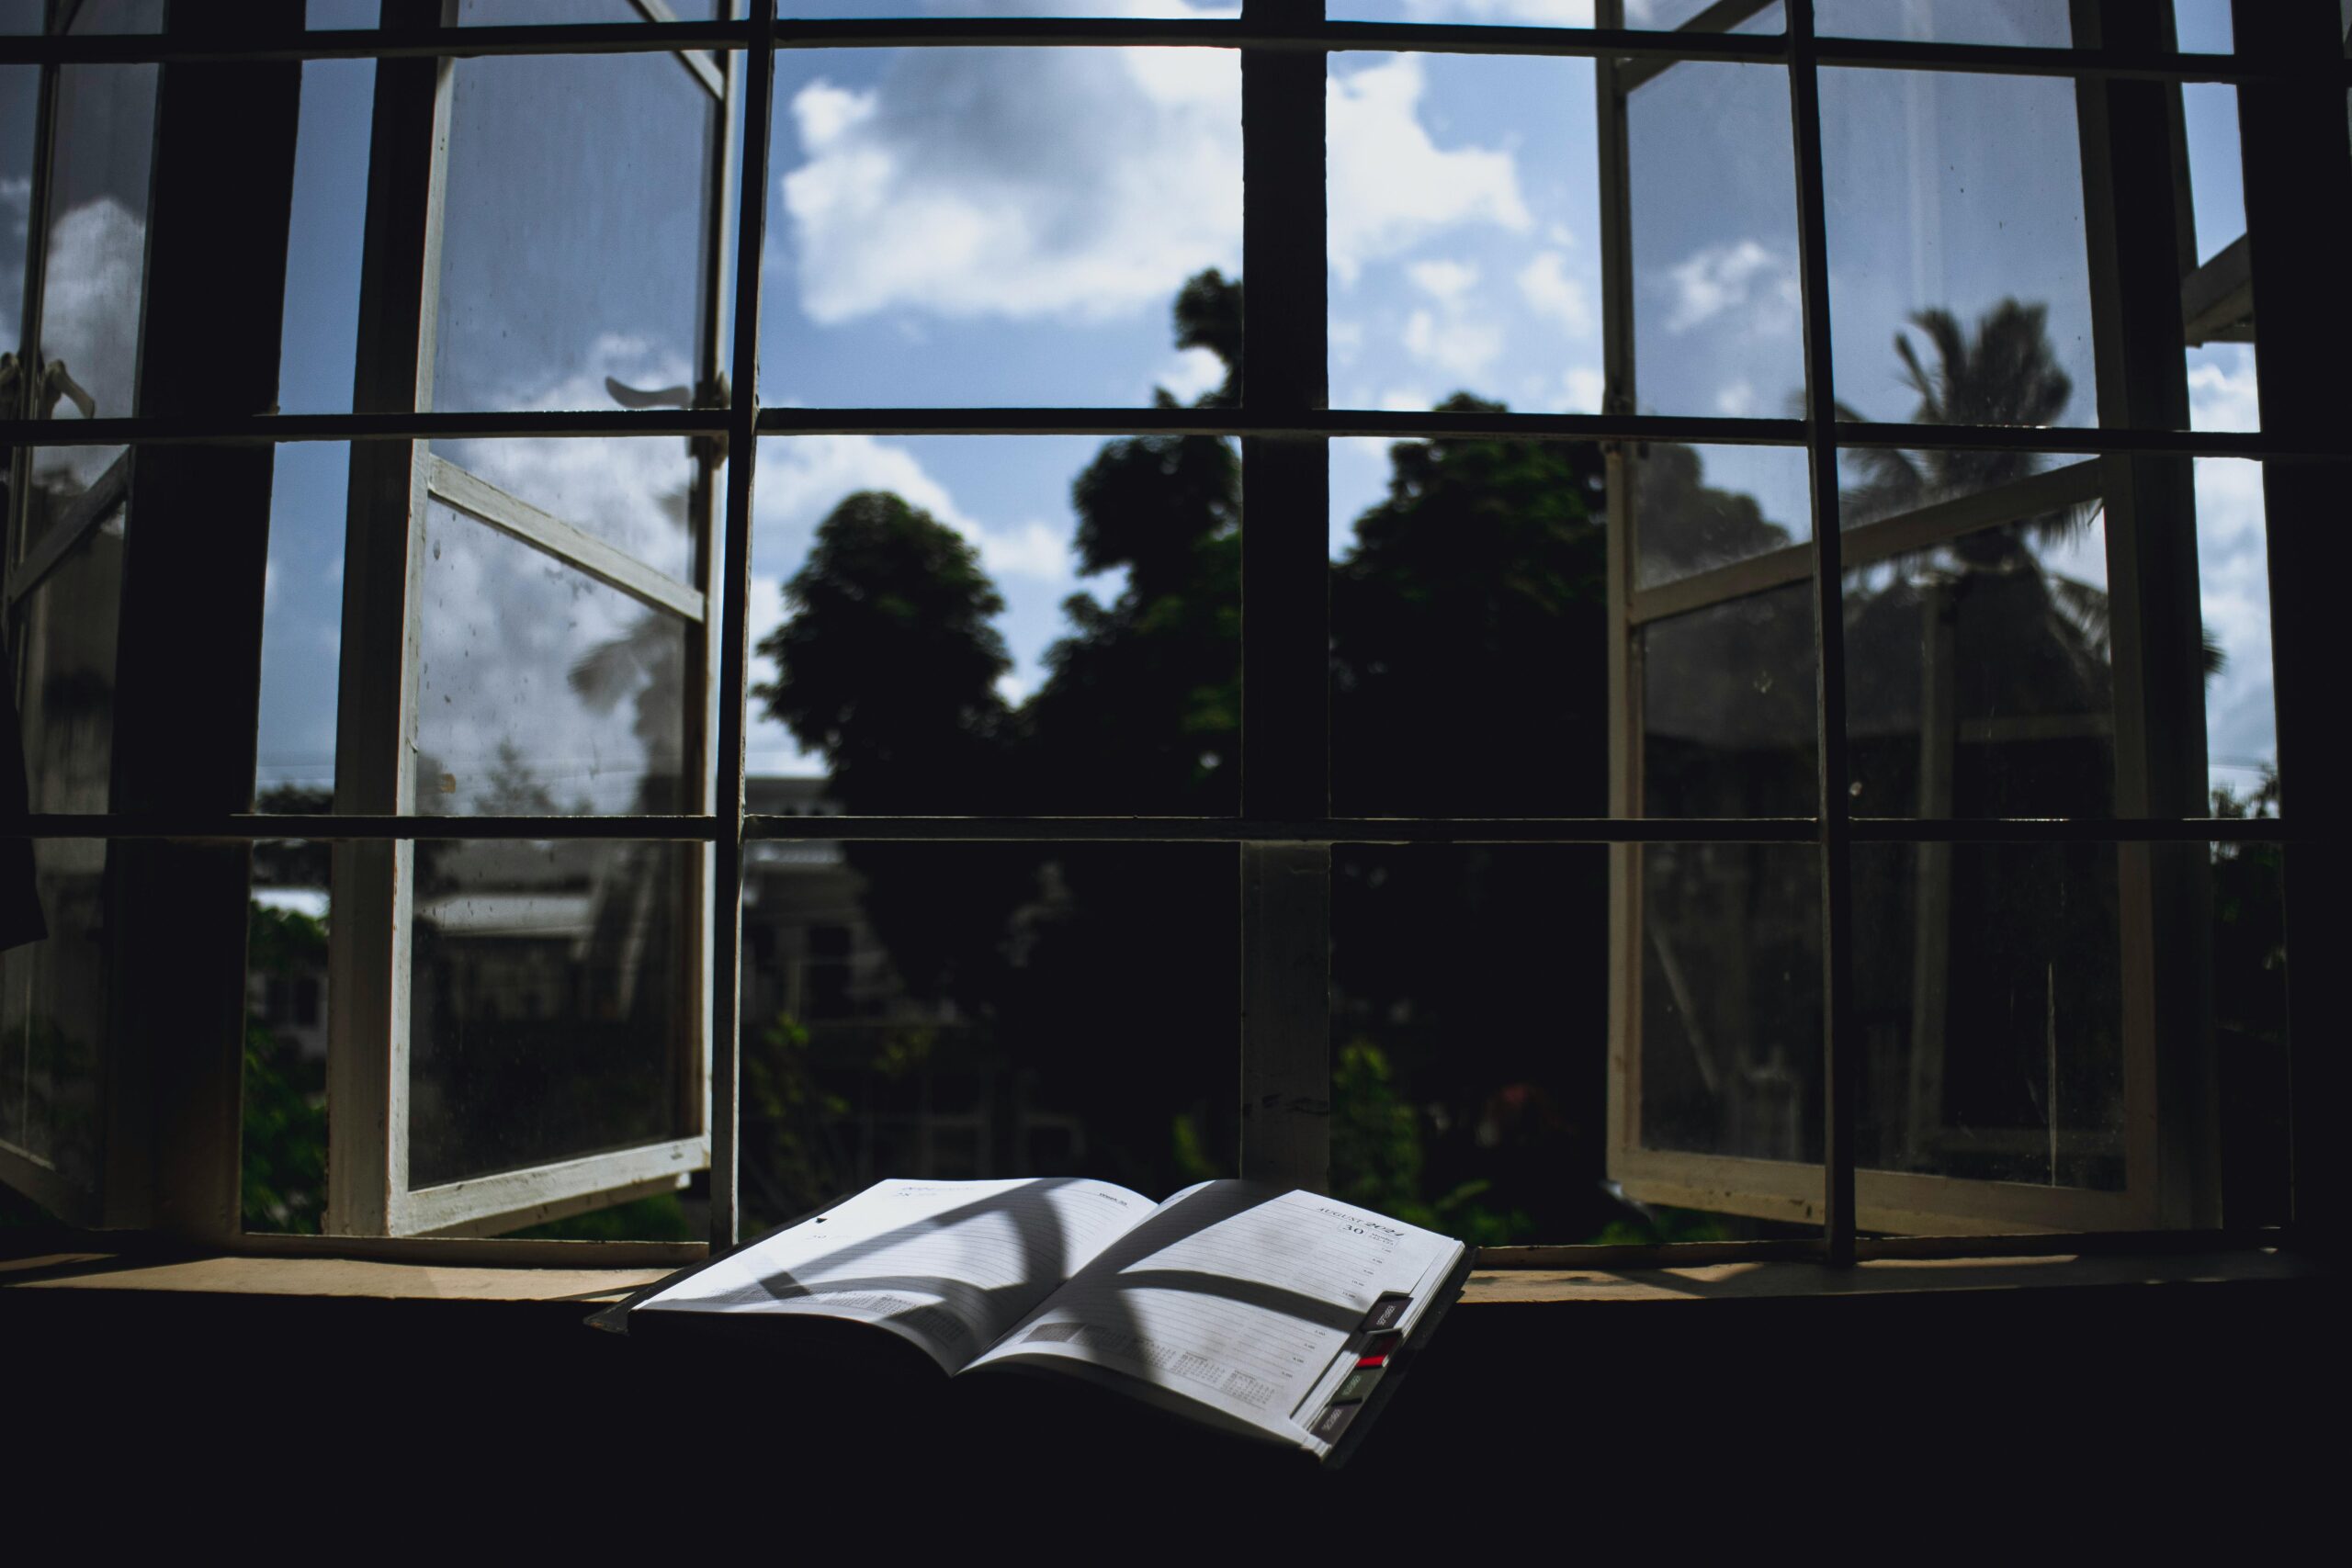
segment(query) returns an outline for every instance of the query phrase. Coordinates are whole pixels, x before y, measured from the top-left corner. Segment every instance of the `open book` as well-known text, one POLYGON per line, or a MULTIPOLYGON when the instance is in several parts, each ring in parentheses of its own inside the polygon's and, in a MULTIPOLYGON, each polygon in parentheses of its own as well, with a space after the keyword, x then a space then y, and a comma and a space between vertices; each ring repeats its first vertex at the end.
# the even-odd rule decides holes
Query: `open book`
POLYGON ((1108 1385, 1208 1425, 1327 1457, 1365 1410, 1401 1352, 1423 1340, 1466 1276, 1469 1254, 1464 1243, 1311 1192, 1228 1179, 1199 1183, 1159 1204, 1113 1183, 1061 1178, 970 1181, 886 1180, 820 1213, 662 1286, 629 1304, 628 1314, 802 1315, 868 1324, 913 1344, 951 1376, 1002 1366, 1065 1373, 1108 1385))

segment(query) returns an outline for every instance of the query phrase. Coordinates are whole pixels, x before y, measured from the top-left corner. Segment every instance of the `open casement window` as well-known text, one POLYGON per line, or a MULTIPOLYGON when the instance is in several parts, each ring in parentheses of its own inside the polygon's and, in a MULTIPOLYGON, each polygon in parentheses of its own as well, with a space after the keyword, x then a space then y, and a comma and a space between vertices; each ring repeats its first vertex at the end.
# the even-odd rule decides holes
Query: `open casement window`
MULTIPOLYGON (((134 403, 158 74, 155 65, 11 66, 0 183, 22 182, 31 221, 0 241, 0 267, 25 279, 22 314, 0 322, 0 417, 66 421, 127 414, 134 403)), ((135 454, 120 446, 20 449, 7 476, 5 612, 15 699, 26 739, 28 806, 33 812, 104 813, 114 807, 117 649, 135 454)), ((36 885, 50 939, 0 954, 0 1178, 61 1216, 93 1224, 107 1221, 107 1164, 129 1156, 109 1118, 111 856, 103 840, 43 840, 34 847, 36 885)), ((51 6, 50 28, 79 34, 153 31, 162 7, 152 3, 51 6)))
MULTIPOLYGON (((2205 968, 2202 845, 1886 841, 1852 848, 1854 1020, 1860 1047, 1855 1214, 1861 1229, 1953 1234, 2213 1224, 2211 1021, 2164 987, 2205 968)), ((1838 454, 1849 799, 1857 820, 2201 816, 2206 767, 2189 459, 1849 448, 1838 454)), ((2180 335, 2127 344, 2118 295, 2134 267, 2195 288, 2193 248, 2134 237, 2117 195, 2187 164, 2116 131, 2100 85, 1920 72, 1822 72, 1829 259, 1841 419, 1990 424, 2187 424, 2180 335), (2064 243, 2004 241, 1986 165, 2081 146, 2047 186, 2007 195, 2064 243), (2041 343, 2006 372, 1996 364, 2005 336, 2041 343), (1884 356, 1891 324, 1917 359, 1884 356)), ((1824 1190, 1821 851, 1806 844, 1709 841, 1613 846, 1610 1173, 1637 1201, 1818 1224, 1824 1190)), ((1675 448, 1644 445, 1611 454, 1612 814, 1661 818, 1819 817, 1813 545, 1749 525, 1675 448)), ((1777 266, 1795 284, 1789 167, 1740 130, 1789 115, 1781 80, 1738 64, 1600 62, 1611 412, 1706 413, 1697 376, 1739 370, 1754 393, 1798 407, 1794 307, 1766 321, 1777 266), (1655 278, 1681 255, 1716 258, 1715 285, 1745 302, 1713 314, 1659 296, 1655 278)), ((1692 25, 1733 28, 1772 8, 1715 6, 1692 25)))
MULTIPOLYGON (((709 1159, 709 850, 701 844, 559 835, 538 841, 451 840, 339 845, 333 864, 330 1232, 381 1235, 491 1233, 683 1186, 709 1159)), ((335 807, 339 811, 620 817, 711 810, 714 505, 725 455, 715 439, 437 439, 357 450, 352 463, 335 807)), ((719 406, 732 65, 698 51, 384 62, 378 75, 356 407, 472 412, 719 406)), ((448 5, 445 21, 497 20, 494 6, 448 5)))

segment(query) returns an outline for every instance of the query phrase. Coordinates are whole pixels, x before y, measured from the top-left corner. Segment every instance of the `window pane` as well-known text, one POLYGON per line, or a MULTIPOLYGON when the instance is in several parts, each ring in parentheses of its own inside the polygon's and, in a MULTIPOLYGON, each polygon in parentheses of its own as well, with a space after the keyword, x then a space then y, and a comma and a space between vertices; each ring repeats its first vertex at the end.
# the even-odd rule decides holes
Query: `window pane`
MULTIPOLYGON (((105 841, 50 840, 32 846, 36 891, 48 928, 47 939, 0 953, 0 1149, 34 1163, 40 1173, 27 1184, 36 1198, 69 1223, 96 1224, 95 1212, 70 1212, 98 1182, 100 1086, 108 1014, 107 981, 109 913, 105 841)), ((37 783, 33 810, 56 808, 43 806, 37 783)))
POLYGON ((2199 604, 2206 656, 2205 734, 2211 786, 2242 804, 2266 794, 2275 796, 2278 753, 2265 499, 2260 463, 2247 459, 2201 458, 2195 460, 2199 604))
POLYGON ((2119 1190, 2124 1185, 2125 1087, 2116 847, 2109 846, 1860 844, 1854 847, 1856 1017, 1864 1044, 1858 1157, 1866 1166, 1978 1179, 2119 1190))
MULTIPOLYGON (((742 1197, 750 1225, 772 1225, 885 1177, 947 1179, 1080 1174, 1119 1181, 1155 1198, 1235 1169, 1238 910, 1235 852, 1227 846, 1001 846, 768 842, 752 845, 745 868, 742 1197)), ((815 789, 793 780, 754 779, 752 809, 778 813, 825 809, 815 789)))
POLYGON ((1189 404, 1223 383, 1215 337, 1170 342, 1167 312, 1187 281, 1212 268, 1232 277, 1240 266, 1240 77, 1236 51, 1182 49, 786 51, 777 57, 761 390, 764 402, 826 406, 987 405, 1142 406, 1160 389, 1189 404))
POLYGON ((1426 411, 1464 393, 1524 411, 1599 412, 1602 399, 1599 189, 1589 60, 1351 53, 1332 56, 1329 82, 1328 234, 1329 266, 1329 374, 1334 406, 1426 411))
POLYGON ((2237 87, 2232 85, 2191 83, 2180 86, 2192 193, 2198 269, 2183 285, 2191 429, 2250 432, 2260 428, 2257 363, 2239 132, 2237 87))
POLYGON ((825 781, 825 797, 844 812, 1226 814, 1235 810, 1238 720, 1239 457, 1231 444, 1210 438, 911 438, 775 437, 762 444, 752 573, 755 649, 747 743, 752 773, 825 781))
POLYGON ((11 614, 17 706, 22 720, 30 810, 57 812, 103 812, 109 809, 118 642, 127 522, 123 473, 130 463, 126 453, 90 497, 106 504, 76 507, 68 531, 73 542, 28 589, 22 574, 40 567, 19 568, 21 596, 11 614))
POLYGON ((1781 418, 1794 407, 1804 386, 1787 75, 1780 66, 1683 62, 1634 86, 1626 101, 1635 385, 1632 403, 1641 412, 1781 418))
POLYGON ((335 774, 349 450, 348 443, 290 443, 277 447, 271 485, 268 553, 265 588, 256 760, 256 810, 308 813, 332 810, 335 774))
POLYGON ((434 406, 445 410, 592 409, 695 403, 703 351, 718 100, 673 54, 460 59, 454 66, 434 406))
POLYGON ((1845 417, 1883 421, 2030 425, 2098 423, 2075 85, 2059 78, 1828 69, 1820 77, 1836 381, 1845 417))
POLYGON ((1814 634, 1810 584, 1803 581, 1664 619, 1640 628, 1636 646, 1642 705, 1641 796, 1643 815, 1662 817, 1812 817, 1817 807, 1814 634))
MULTIPOLYGON (((28 229, 39 100, 40 69, 34 66, 0 66, 0 353, 14 356, 20 346, 24 284, 28 259, 28 229)), ((12 418, 17 414, 11 391, 8 412, 12 418)))
MULTIPOLYGON (((36 418, 122 417, 135 412, 135 386, 157 67, 151 65, 70 65, 58 68, 46 261, 36 355, 42 367, 33 390, 36 418)), ((70 447, 35 453, 23 539, 39 539, 121 455, 120 447, 70 447)))
POLYGON ((1699 447, 1660 443, 1638 448, 1629 467, 1636 486, 1632 506, 1636 588, 1648 588, 1726 567, 1807 542, 1812 536, 1807 461, 1802 449, 1756 446, 1699 447))
POLYGON ((326 1200, 327 1129, 326 1065, 329 1047, 328 921, 330 916, 331 846, 297 840, 263 840, 254 846, 247 945, 247 1006, 244 1035, 242 1157, 243 1224, 247 1231, 316 1234, 322 1227, 326 1200))
POLYGON ((1781 1162, 1822 1159, 1820 877, 1817 852, 1807 845, 1647 845, 1639 849, 1640 1045, 1637 1134, 1643 1147, 1781 1162))
POLYGON ((686 1096, 701 1009, 687 957, 688 908, 701 846, 678 844, 420 840, 415 847, 409 1175, 415 1189, 686 1134, 699 1112, 686 1096))
MULTIPOLYGON (((1331 442, 1332 792, 1340 815, 1600 816, 1608 810, 1608 463, 1598 445, 1498 441, 1387 442, 1343 439, 1331 442)), ((1631 510, 1645 579, 1677 579, 1784 547, 1804 537, 1808 507, 1803 453, 1765 448, 1693 448, 1658 443, 1623 459, 1637 486, 1631 510)))
POLYGON ((1332 1193, 1483 1245, 1714 1239, 1757 1233, 1751 1221, 1648 1205, 1608 1186, 1609 852, 1590 846, 1406 847, 1337 845, 1332 853, 1332 1193))
POLYGON ((1880 561, 1848 572, 1845 604, 1852 808, 1863 816, 2100 816, 2114 809, 2115 727, 2104 515, 2091 502, 2043 518, 1971 533, 1942 547, 1880 561))
POLYGON ((416 811, 428 815, 666 813, 690 809, 700 760, 687 757, 689 660, 699 655, 692 624, 597 581, 555 558, 435 501, 426 513, 416 716, 416 811))
MULTIPOLYGON (((592 23, 640 22, 650 19, 646 11, 629 0, 461 0, 458 25, 531 25, 546 23, 592 23)), ((682 21, 710 21, 721 17, 721 0, 656 0, 655 9, 669 11, 670 18, 682 21)))
POLYGON ((644 437, 607 440, 571 438, 478 440, 444 438, 433 442, 433 451, 501 491, 603 541, 679 584, 693 587, 716 498, 713 479, 705 478, 700 444, 690 438, 644 437))
POLYGON ((2073 43, 2066 0, 1816 0, 1816 32, 1822 36, 1883 39, 1941 43, 2064 48, 2073 43))
POLYGON ((278 396, 282 412, 349 412, 352 404, 376 65, 368 60, 321 60, 303 62, 292 203, 289 218, 278 396))

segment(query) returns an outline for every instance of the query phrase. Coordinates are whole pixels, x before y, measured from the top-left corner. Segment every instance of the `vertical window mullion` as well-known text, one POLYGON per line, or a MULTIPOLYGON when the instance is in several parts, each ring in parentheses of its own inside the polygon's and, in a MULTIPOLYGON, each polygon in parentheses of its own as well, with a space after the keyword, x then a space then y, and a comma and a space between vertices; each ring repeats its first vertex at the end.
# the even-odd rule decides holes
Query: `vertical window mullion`
POLYGON ((775 70, 775 27, 773 4, 759 0, 743 66, 745 103, 738 199, 734 331, 719 655, 716 875, 712 878, 712 1060, 708 1093, 711 1137, 710 1243, 714 1255, 730 1251, 738 1241, 741 1151, 741 969, 746 695, 752 488, 755 463, 760 309, 775 70))
MULTIPOLYGON (((1327 447, 1323 441, 1251 437, 1243 440, 1241 813, 1254 819, 1318 820, 1329 817, 1329 603, 1327 447)), ((1320 412, 1329 403, 1324 51, 1243 49, 1244 247, 1242 405, 1255 414, 1296 418, 1320 412)), ((1241 1171, 1248 1178, 1319 1189, 1329 1183, 1330 1101, 1329 972, 1330 854, 1327 844, 1245 843, 1241 849, 1241 1171)), ((1320 24, 1321 0, 1246 0, 1245 27, 1320 24)))
POLYGON ((1788 19, 1803 312, 1807 446, 1813 503, 1819 827, 1823 922, 1825 1242, 1830 1262, 1849 1265, 1855 1258, 1855 1145, 1859 1056, 1852 1007, 1850 818, 1848 794, 1846 678, 1842 633, 1842 563, 1818 71, 1812 0, 1789 0, 1788 19))

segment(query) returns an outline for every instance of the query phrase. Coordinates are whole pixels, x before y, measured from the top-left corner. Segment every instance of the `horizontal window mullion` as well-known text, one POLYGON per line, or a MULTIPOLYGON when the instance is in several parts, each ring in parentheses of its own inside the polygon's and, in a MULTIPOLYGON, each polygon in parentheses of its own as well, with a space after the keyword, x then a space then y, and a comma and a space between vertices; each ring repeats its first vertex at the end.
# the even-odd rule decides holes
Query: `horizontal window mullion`
MULTIPOLYGON (((1789 57, 1785 35, 1520 26, 1333 21, 1300 26, 1250 26, 1236 19, 907 17, 778 20, 774 41, 782 50, 892 48, 1171 47, 1590 57, 1669 63, 1685 61, 1779 63, 1789 57)), ((371 29, 302 29, 249 36, 232 48, 206 39, 158 34, 0 38, 0 63, 131 63, 159 62, 717 51, 752 47, 756 23, 736 21, 570 23, 431 28, 390 37, 371 29)), ((2251 84, 2282 78, 2282 71, 2223 55, 1830 38, 1817 43, 1817 60, 1824 66, 2251 84)))
MULTIPOLYGON (((1692 445, 1803 446, 1802 421, 1645 414, 1575 414, 1335 410, 1260 416, 1245 409, 1080 408, 778 408, 758 411, 760 434, 1010 434, 1250 436, 1669 442, 1692 445)), ((243 419, 203 416, 137 416, 84 421, 0 420, 0 446, 56 446, 273 444, 445 439, 595 438, 726 434, 731 423, 726 410, 585 411, 266 415, 243 419)), ((2030 427, 1857 422, 1836 426, 1836 445, 1857 449, 2025 451, 2075 456, 2143 454, 2337 461, 2341 452, 2313 441, 2262 433, 2086 427, 2030 427)))
MULTIPOLYGON (((1820 836, 1813 818, 1334 818, 1292 821, 1219 818, 827 817, 748 816, 741 826, 744 842, 1187 842, 1408 845, 1421 844, 1814 843, 1820 836)), ((0 835, 38 840, 161 840, 188 842, 581 840, 727 843, 731 836, 724 818, 686 815, 617 817, 209 814, 36 813, 0 826, 0 835)), ((1865 841, 1976 843, 2290 842, 2326 835, 2327 829, 2300 827, 2281 818, 1855 818, 1849 836, 1865 841)))

